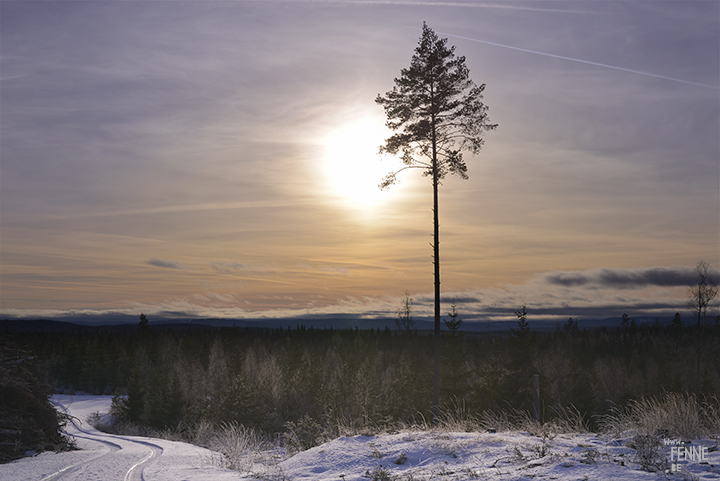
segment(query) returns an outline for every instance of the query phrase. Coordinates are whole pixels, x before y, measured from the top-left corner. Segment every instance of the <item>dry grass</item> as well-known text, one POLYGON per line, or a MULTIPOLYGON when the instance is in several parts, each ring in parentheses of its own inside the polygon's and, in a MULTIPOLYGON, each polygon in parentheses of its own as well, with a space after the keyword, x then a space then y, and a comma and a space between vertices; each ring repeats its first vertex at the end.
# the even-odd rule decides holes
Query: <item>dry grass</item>
POLYGON ((253 463, 259 457, 272 450, 274 446, 263 436, 253 429, 234 423, 220 425, 209 438, 205 447, 222 455, 223 463, 223 467, 240 471, 248 470, 248 463, 253 463))
POLYGON ((619 436, 625 433, 632 433, 646 435, 655 435, 662 434, 668 437, 688 439, 695 439, 705 436, 717 436, 720 432, 720 413, 718 399, 712 398, 699 402, 696 397, 685 393, 664 393, 655 397, 646 397, 630 401, 624 408, 614 407, 611 412, 602 418, 600 425, 603 431, 619 436))
MULTIPOLYGON (((537 422, 528 412, 514 409, 495 411, 471 412, 462 403, 456 402, 442 408, 435 423, 419 414, 409 422, 402 422, 328 414, 318 421, 308 416, 286 424, 284 433, 273 438, 237 423, 226 423, 218 425, 204 421, 184 430, 185 439, 221 454, 211 460, 213 464, 240 471, 258 473, 258 469, 263 470, 265 478, 272 479, 280 461, 289 455, 343 436, 368 435, 415 431, 451 432, 506 431, 525 431, 532 435, 552 438, 556 434, 589 432, 583 416, 574 406, 553 408, 553 419, 546 423, 537 422)), ((657 444, 657 432, 664 432, 667 436, 694 439, 707 435, 716 436, 720 433, 720 412, 717 398, 702 402, 686 394, 666 393, 660 396, 632 401, 623 408, 615 408, 599 423, 605 433, 638 435, 638 439, 653 438, 657 444)), ((156 433, 152 435, 168 438, 179 434, 170 432, 156 433)), ((133 431, 136 426, 123 425, 121 431, 133 431)), ((136 434, 151 435, 146 432, 136 434)))
POLYGON ((533 435, 543 435, 565 433, 588 433, 589 429, 582 415, 573 405, 568 407, 558 406, 553 408, 555 415, 549 422, 542 423, 534 419, 529 412, 513 409, 498 411, 484 411, 478 417, 478 425, 481 430, 510 431, 525 431, 533 435))
POLYGON ((431 430, 437 430, 446 432, 509 431, 525 431, 533 435, 568 433, 588 433, 589 429, 582 415, 574 406, 566 407, 561 406, 553 408, 555 415, 549 422, 543 423, 536 421, 528 412, 512 408, 505 410, 497 411, 487 410, 479 413, 475 413, 468 410, 463 403, 456 402, 440 409, 438 418, 435 423, 429 422, 422 418, 420 422, 416 422, 411 425, 404 425, 403 430, 417 429, 426 431, 431 430))

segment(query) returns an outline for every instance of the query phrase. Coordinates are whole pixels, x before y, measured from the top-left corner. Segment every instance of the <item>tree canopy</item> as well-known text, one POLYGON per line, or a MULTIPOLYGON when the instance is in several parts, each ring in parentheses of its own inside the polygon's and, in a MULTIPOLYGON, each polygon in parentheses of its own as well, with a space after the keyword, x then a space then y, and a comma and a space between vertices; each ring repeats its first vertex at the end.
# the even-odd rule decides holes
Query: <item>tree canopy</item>
POLYGON ((421 168, 427 176, 435 175, 439 181, 449 173, 458 175, 467 180, 467 166, 463 158, 463 150, 478 155, 484 142, 482 132, 497 129, 497 124, 490 123, 487 112, 488 108, 483 102, 484 83, 478 86, 469 78, 469 70, 465 63, 465 56, 455 56, 455 46, 447 47, 447 38, 439 38, 431 28, 424 22, 422 35, 411 61, 410 67, 402 69, 400 77, 394 80, 395 86, 383 96, 377 95, 376 103, 383 105, 387 118, 386 127, 398 132, 387 138, 380 152, 400 156, 406 167, 385 177, 380 186, 384 189, 395 183, 397 173, 408 168, 421 168))

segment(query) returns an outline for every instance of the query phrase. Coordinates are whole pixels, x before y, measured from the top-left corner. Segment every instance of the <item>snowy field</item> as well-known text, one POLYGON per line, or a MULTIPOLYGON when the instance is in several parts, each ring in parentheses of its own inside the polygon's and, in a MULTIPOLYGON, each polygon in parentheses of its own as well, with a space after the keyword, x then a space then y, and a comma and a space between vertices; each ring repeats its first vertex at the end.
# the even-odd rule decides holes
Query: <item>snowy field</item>
MULTIPOLYGON (((77 419, 66 428, 81 450, 67 453, 44 453, 0 466, 0 480, 54 481, 59 480, 123 480, 127 481, 238 480, 264 479, 269 480, 462 480, 481 479, 514 480, 542 479, 553 480, 692 480, 720 479, 720 456, 717 439, 689 440, 694 459, 682 459, 675 465, 677 472, 647 472, 642 470, 635 450, 625 446, 627 439, 612 439, 591 434, 563 434, 540 437, 521 432, 483 433, 412 432, 340 438, 290 457, 279 450, 269 453, 247 453, 244 473, 223 469, 220 454, 188 444, 142 437, 107 435, 89 426, 87 419, 92 413, 107 413, 112 398, 105 396, 56 396, 53 401, 77 419)), ((663 460, 677 459, 678 445, 668 445, 658 448, 656 460, 663 460)))
MULTIPOLYGON (((553 480, 603 480, 696 479, 720 479, 720 452, 708 452, 706 464, 680 461, 680 474, 643 472, 634 460, 636 451, 622 445, 624 440, 609 440, 586 434, 559 435, 543 438, 520 432, 498 433, 464 433, 408 432, 370 437, 362 436, 338 439, 296 455, 279 464, 288 479, 299 480, 385 480, 470 480, 475 479, 526 480, 535 478, 553 480)), ((703 444, 710 449, 717 443, 707 440, 703 444)), ((669 460, 669 447, 660 451, 667 451, 669 460)))

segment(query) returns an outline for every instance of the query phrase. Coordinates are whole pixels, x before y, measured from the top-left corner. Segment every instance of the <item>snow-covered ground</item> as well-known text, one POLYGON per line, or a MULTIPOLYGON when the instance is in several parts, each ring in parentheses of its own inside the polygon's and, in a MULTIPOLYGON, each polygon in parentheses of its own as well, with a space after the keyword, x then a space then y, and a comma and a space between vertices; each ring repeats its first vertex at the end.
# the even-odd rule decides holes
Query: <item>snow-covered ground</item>
MULTIPOLYGON (((623 440, 609 440, 587 434, 563 434, 542 438, 520 432, 498 433, 468 433, 408 432, 370 437, 360 436, 338 439, 295 455, 279 465, 288 479, 327 480, 393 479, 404 480, 459 480, 482 479, 515 480, 535 478, 554 480, 604 480, 693 479, 720 479, 720 453, 716 451, 708 453, 706 464, 680 461, 680 467, 686 474, 654 473, 642 471, 637 463, 633 462, 635 451, 623 445, 623 440)), ((715 442, 705 441, 704 445, 711 449, 715 442)), ((661 450, 669 455, 670 447, 661 450)))
MULTIPOLYGON (((108 412, 111 398, 104 396, 55 396, 55 402, 78 419, 67 429, 82 450, 65 453, 45 453, 0 466, 0 480, 124 480, 167 481, 190 480, 250 480, 254 479, 301 480, 459 480, 482 479, 515 480, 538 478, 552 480, 597 480, 720 479, 720 452, 717 448, 717 440, 693 440, 691 445, 704 454, 705 459, 680 460, 678 473, 648 472, 641 470, 635 451, 624 445, 625 439, 615 440, 591 434, 562 434, 540 437, 521 432, 481 433, 413 432, 340 438, 285 459, 277 459, 277 452, 248 454, 245 473, 220 468, 219 454, 189 444, 141 437, 107 435, 94 429, 86 421, 91 414, 108 412)), ((672 445, 659 448, 660 459, 670 459, 672 445)))
POLYGON ((0 481, 58 481, 82 481, 86 480, 103 481, 179 480, 219 481, 240 479, 238 473, 216 467, 212 461, 219 456, 215 453, 189 444, 142 437, 109 435, 95 430, 86 420, 94 413, 108 413, 111 402, 111 396, 59 396, 52 397, 55 403, 75 418, 66 428, 67 433, 75 438, 77 446, 82 450, 59 453, 46 452, 35 456, 21 459, 12 463, 0 465, 0 481))

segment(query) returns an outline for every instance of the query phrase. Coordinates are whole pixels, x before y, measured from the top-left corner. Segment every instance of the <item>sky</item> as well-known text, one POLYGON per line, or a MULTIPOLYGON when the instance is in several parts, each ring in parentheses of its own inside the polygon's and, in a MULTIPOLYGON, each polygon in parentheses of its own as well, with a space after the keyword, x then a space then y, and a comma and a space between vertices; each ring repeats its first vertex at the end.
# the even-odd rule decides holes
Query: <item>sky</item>
POLYGON ((469 180, 448 176, 440 189, 440 253, 443 314, 454 302, 464 320, 515 319, 513 312, 526 304, 529 315, 557 319, 686 313, 687 289, 695 281, 694 266, 703 259, 720 275, 720 4, 715 1, 343 1, 339 0, 111 1, 58 1, 0 1, 0 317, 59 318, 70 315, 99 316, 110 313, 173 317, 270 318, 320 315, 395 316, 405 292, 413 298, 416 317, 432 313, 432 186, 418 171, 402 172, 399 184, 384 192, 376 186, 400 161, 377 155, 377 148, 390 133, 376 95, 389 91, 416 48, 423 21, 465 56, 471 79, 485 87, 489 118, 499 129, 487 133, 479 156, 466 155, 469 180))

